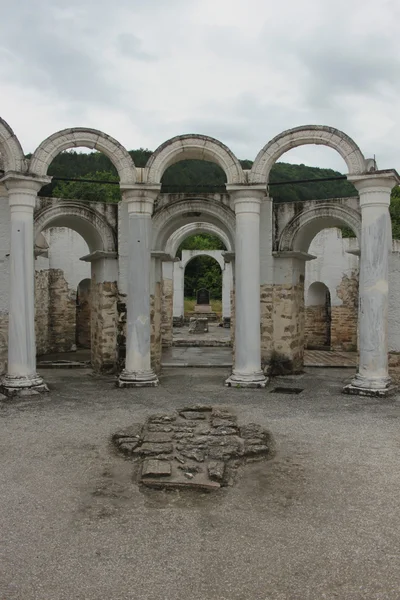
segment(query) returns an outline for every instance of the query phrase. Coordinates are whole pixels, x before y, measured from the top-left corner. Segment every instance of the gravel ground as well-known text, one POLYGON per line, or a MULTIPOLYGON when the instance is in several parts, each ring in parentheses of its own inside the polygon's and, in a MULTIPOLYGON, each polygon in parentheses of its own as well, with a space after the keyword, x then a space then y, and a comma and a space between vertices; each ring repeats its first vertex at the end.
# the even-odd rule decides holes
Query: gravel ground
POLYGON ((240 390, 223 387, 225 369, 165 369, 158 389, 117 390, 111 378, 94 377, 86 370, 49 370, 43 373, 52 393, 1 404, 0 463, 0 523, 1 539, 0 600, 215 600, 305 600, 339 599, 398 600, 400 596, 400 428, 400 396, 379 400, 341 395, 340 390, 351 374, 348 369, 310 369, 300 377, 276 379, 267 390, 240 390), (114 453, 109 442, 112 433, 153 413, 200 402, 227 406, 236 412, 240 423, 257 422, 271 431, 277 444, 274 459, 241 468, 235 486, 210 493, 143 490, 132 482, 132 464, 114 453), (270 393, 277 384, 305 388, 300 395, 270 393))

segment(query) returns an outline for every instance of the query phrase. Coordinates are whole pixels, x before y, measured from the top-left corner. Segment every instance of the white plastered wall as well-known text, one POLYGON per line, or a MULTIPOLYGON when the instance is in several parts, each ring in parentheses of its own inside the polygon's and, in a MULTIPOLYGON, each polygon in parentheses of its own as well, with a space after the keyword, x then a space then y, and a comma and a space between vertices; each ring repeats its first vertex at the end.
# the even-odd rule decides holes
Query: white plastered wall
POLYGON ((389 257, 389 297, 388 320, 388 346, 389 352, 400 352, 400 240, 393 240, 392 245, 392 253, 389 257))
POLYGON ((84 279, 91 277, 91 268, 89 263, 80 260, 81 257, 89 254, 89 248, 83 237, 71 229, 62 227, 54 227, 44 231, 43 233, 48 245, 48 258, 41 256, 36 257, 35 266, 35 270, 54 269, 61 269, 67 282, 69 287, 76 290, 80 282, 84 279))
POLYGON ((342 304, 342 300, 337 296, 337 288, 345 275, 349 275, 358 269, 359 257, 348 252, 358 250, 358 241, 354 238, 342 238, 340 229, 334 228, 325 229, 318 233, 311 243, 308 253, 317 257, 317 258, 306 263, 305 276, 305 306, 311 305, 308 296, 308 291, 312 283, 316 282, 320 282, 324 284, 328 287, 330 293, 332 306, 338 306, 342 304))

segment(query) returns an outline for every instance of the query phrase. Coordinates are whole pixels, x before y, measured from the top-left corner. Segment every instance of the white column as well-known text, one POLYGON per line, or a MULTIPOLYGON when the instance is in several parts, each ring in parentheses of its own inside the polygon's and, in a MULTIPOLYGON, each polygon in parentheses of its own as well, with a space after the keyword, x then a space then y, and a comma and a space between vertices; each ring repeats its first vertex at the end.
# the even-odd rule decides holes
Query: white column
POLYGON ((262 198, 265 197, 265 190, 248 188, 235 191, 231 191, 236 217, 235 252, 235 361, 232 375, 225 384, 237 387, 265 387, 267 380, 261 368, 260 331, 260 250, 259 246, 260 234, 260 206, 262 198))
POLYGON ((182 262, 180 261, 174 263, 173 272, 173 317, 178 318, 184 318, 184 270, 182 266, 182 262))
POLYGON ((158 379, 151 367, 151 337, 150 314, 150 282, 151 260, 151 219, 156 193, 139 188, 132 190, 122 190, 123 202, 127 202, 128 212, 128 278, 127 301, 126 360, 125 367, 120 376, 118 382, 119 387, 135 387, 154 386, 158 385, 158 379))
POLYGON ((44 184, 49 182, 50 178, 40 179, 35 179, 15 174, 9 175, 3 180, 8 191, 10 211, 11 233, 9 295, 10 302, 9 311, 8 370, 2 381, 1 390, 4 394, 11 396, 31 392, 43 392, 48 390, 42 379, 36 372, 35 315, 34 274, 34 209, 36 201, 37 193, 44 184))
POLYGON ((391 189, 400 181, 396 171, 381 171, 366 175, 348 177, 359 191, 362 220, 362 226, 360 248, 359 304, 359 361, 358 372, 352 383, 344 388, 345 393, 378 396, 386 395, 389 391, 390 379, 388 373, 388 265, 391 248, 391 225, 389 211, 391 189))
POLYGON ((222 274, 222 318, 230 318, 231 314, 231 300, 232 278, 232 266, 230 262, 226 262, 223 269, 222 274))

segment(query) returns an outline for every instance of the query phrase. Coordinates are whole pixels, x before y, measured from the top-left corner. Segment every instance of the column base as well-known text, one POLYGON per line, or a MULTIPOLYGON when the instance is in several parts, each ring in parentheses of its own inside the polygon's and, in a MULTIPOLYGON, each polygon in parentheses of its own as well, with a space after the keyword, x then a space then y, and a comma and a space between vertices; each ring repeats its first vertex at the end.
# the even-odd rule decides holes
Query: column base
POLYGON ((396 392, 397 388, 393 384, 392 386, 390 377, 386 377, 375 379, 369 379, 361 375, 357 374, 350 384, 346 385, 343 389, 343 393, 350 395, 356 395, 372 397, 386 397, 391 395, 396 392))
POLYGON ((261 371, 255 373, 249 374, 233 373, 225 382, 225 386, 231 387, 244 388, 265 388, 268 382, 268 378, 261 371))
POLYGON ((7 375, 1 380, 0 387, 0 393, 1 393, 8 397, 20 397, 34 395, 41 393, 49 392, 48 388, 41 377, 37 375, 29 377, 16 377, 7 375))
POLYGON ((154 387, 158 386, 159 382, 158 378, 153 371, 132 372, 128 372, 124 370, 120 375, 117 381, 117 387, 122 388, 147 387, 154 387))

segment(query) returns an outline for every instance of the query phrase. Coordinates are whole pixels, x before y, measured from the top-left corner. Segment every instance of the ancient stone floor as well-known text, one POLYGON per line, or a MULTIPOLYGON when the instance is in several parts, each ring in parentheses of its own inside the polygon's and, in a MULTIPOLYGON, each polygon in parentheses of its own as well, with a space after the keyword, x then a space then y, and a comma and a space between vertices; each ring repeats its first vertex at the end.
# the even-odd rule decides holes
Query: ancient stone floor
POLYGON ((114 378, 96 376, 84 369, 43 369, 50 394, 0 403, 0 600, 398 600, 400 585, 400 432, 400 395, 380 400, 342 395, 341 389, 353 374, 354 369, 307 369, 303 375, 273 379, 265 390, 244 390, 223 387, 229 368, 164 369, 158 388, 132 390, 116 389, 114 378), (152 489, 135 482, 132 459, 119 453, 111 442, 113 434, 136 423, 145 424, 152 415, 174 413, 200 404, 234 413, 240 427, 254 422, 272 433, 275 446, 274 458, 238 466, 235 484, 210 491, 152 489), (289 387, 303 390, 296 394, 285 393, 289 387))
POLYGON ((237 468, 249 461, 253 462, 272 455, 273 449, 273 442, 271 434, 258 425, 253 423, 239 426, 236 415, 231 411, 202 404, 185 406, 178 411, 152 414, 143 424, 135 423, 115 433, 112 439, 117 450, 132 461, 135 467, 133 471, 135 479, 146 486, 158 488, 189 488, 197 490, 214 490, 227 485, 233 485, 237 468))

